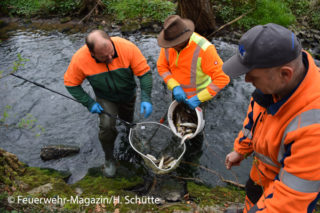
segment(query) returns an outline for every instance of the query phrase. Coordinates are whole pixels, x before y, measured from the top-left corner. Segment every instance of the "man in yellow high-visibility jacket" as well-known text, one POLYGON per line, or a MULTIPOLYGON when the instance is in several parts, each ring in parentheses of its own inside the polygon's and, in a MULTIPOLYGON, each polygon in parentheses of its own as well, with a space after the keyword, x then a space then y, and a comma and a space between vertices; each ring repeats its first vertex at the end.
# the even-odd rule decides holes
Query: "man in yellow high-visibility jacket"
POLYGON ((215 46, 206 39, 193 31, 195 27, 192 21, 187 19, 183 19, 177 15, 172 15, 167 18, 164 23, 164 28, 160 33, 158 37, 158 45, 162 48, 157 62, 157 66, 159 74, 163 79, 167 85, 169 89, 173 91, 174 98, 179 102, 184 102, 192 109, 196 108, 198 105, 211 99, 222 89, 229 83, 230 79, 222 70, 223 62, 217 53, 215 46))

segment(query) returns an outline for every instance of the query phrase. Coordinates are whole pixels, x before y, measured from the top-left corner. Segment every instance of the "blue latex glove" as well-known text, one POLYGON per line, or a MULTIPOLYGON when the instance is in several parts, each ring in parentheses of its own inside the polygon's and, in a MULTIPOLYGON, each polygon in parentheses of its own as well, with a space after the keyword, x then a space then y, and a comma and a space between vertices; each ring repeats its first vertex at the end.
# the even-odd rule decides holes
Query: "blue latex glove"
POLYGON ((198 106, 200 105, 201 101, 199 99, 197 95, 196 95, 191 98, 187 100, 186 99, 186 104, 190 107, 188 108, 194 109, 198 106))
POLYGON ((90 110, 91 113, 96 113, 101 114, 103 110, 104 110, 100 104, 96 102, 96 103, 93 104, 90 110))
POLYGON ((140 109, 140 114, 146 113, 144 115, 145 118, 149 117, 152 112, 152 104, 149 102, 141 102, 140 109))
POLYGON ((184 102, 186 98, 186 95, 181 86, 177 86, 173 88, 173 93, 175 101, 176 100, 179 102, 184 102))

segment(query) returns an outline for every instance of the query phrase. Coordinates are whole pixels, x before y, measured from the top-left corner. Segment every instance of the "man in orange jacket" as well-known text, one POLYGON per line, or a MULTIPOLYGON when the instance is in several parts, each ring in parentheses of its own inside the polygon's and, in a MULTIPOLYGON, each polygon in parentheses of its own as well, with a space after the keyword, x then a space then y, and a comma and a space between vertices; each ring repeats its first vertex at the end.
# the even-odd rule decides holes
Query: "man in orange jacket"
POLYGON ((113 155, 114 142, 117 135, 117 131, 115 127, 116 120, 101 112, 105 111, 128 122, 132 123, 136 98, 136 85, 134 76, 137 76, 140 81, 141 95, 140 113, 148 117, 152 112, 151 96, 152 84, 152 74, 145 58, 136 45, 129 41, 119 37, 110 37, 106 32, 99 30, 93 30, 86 38, 86 45, 82 46, 74 55, 64 76, 64 82, 69 93, 85 106, 86 106, 91 113, 98 113, 100 118, 99 129, 99 139, 105 154, 104 175, 110 177, 114 176, 116 171, 115 162, 113 155), (96 96, 96 100, 89 96, 83 89, 81 85, 86 78, 92 87, 96 96))
POLYGON ((218 54, 213 44, 212 44, 205 38, 194 32, 195 27, 192 21, 188 19, 183 19, 177 15, 172 15, 167 18, 164 23, 164 28, 160 33, 157 40, 160 47, 162 47, 160 53, 157 63, 158 72, 165 82, 170 90, 172 90, 174 98, 179 102, 184 102, 192 109, 196 108, 198 105, 211 99, 222 89, 228 84, 230 80, 228 76, 223 73, 222 68, 223 63, 218 54))
POLYGON ((242 128, 234 142, 234 151, 227 155, 225 161, 227 169, 239 164, 247 156, 253 153, 254 157, 249 179, 246 184, 246 204, 244 212, 268 212, 272 213, 287 212, 294 213, 313 212, 320 195, 320 86, 320 70, 315 64, 310 54, 303 50, 295 35, 284 27, 272 23, 264 25, 255 26, 243 35, 240 40, 238 53, 223 64, 223 71, 231 77, 235 77, 245 74, 245 81, 253 84, 256 88, 252 96, 247 115, 242 128))

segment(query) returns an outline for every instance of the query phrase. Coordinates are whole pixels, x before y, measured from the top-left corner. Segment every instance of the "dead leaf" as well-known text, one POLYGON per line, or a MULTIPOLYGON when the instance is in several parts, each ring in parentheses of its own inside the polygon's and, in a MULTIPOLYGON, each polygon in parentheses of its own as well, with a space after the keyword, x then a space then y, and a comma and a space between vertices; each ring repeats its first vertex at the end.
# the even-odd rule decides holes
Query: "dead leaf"
POLYGON ((97 204, 95 208, 95 212, 101 212, 101 208, 99 204, 97 204))

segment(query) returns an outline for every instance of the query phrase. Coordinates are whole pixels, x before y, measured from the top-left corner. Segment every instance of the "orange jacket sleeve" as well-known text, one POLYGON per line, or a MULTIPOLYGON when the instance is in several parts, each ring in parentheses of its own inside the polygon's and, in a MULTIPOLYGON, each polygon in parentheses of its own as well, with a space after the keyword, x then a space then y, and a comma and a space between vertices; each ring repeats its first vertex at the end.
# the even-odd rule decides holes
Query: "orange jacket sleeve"
POLYGON ((241 154, 245 156, 252 153, 253 149, 252 144, 251 138, 252 140, 252 131, 254 123, 254 120, 253 107, 255 103, 253 100, 253 98, 252 97, 247 111, 247 115, 243 123, 243 127, 241 131, 239 132, 237 137, 234 142, 234 150, 241 154))
POLYGON ((172 79, 172 75, 170 71, 168 62, 165 55, 165 49, 163 48, 161 48, 157 63, 157 67, 159 75, 160 75, 165 82, 166 84, 171 77, 172 79))
POLYGON ((213 97, 230 82, 230 78, 223 72, 222 68, 223 62, 219 56, 214 45, 210 45, 202 55, 202 62, 201 64, 203 72, 209 76, 212 80, 212 82, 207 88, 209 92, 213 97))
POLYGON ((133 71, 134 75, 138 76, 142 76, 147 73, 150 69, 150 68, 145 57, 143 55, 140 50, 137 46, 130 42, 130 47, 129 52, 130 50, 131 61, 130 66, 133 71))

